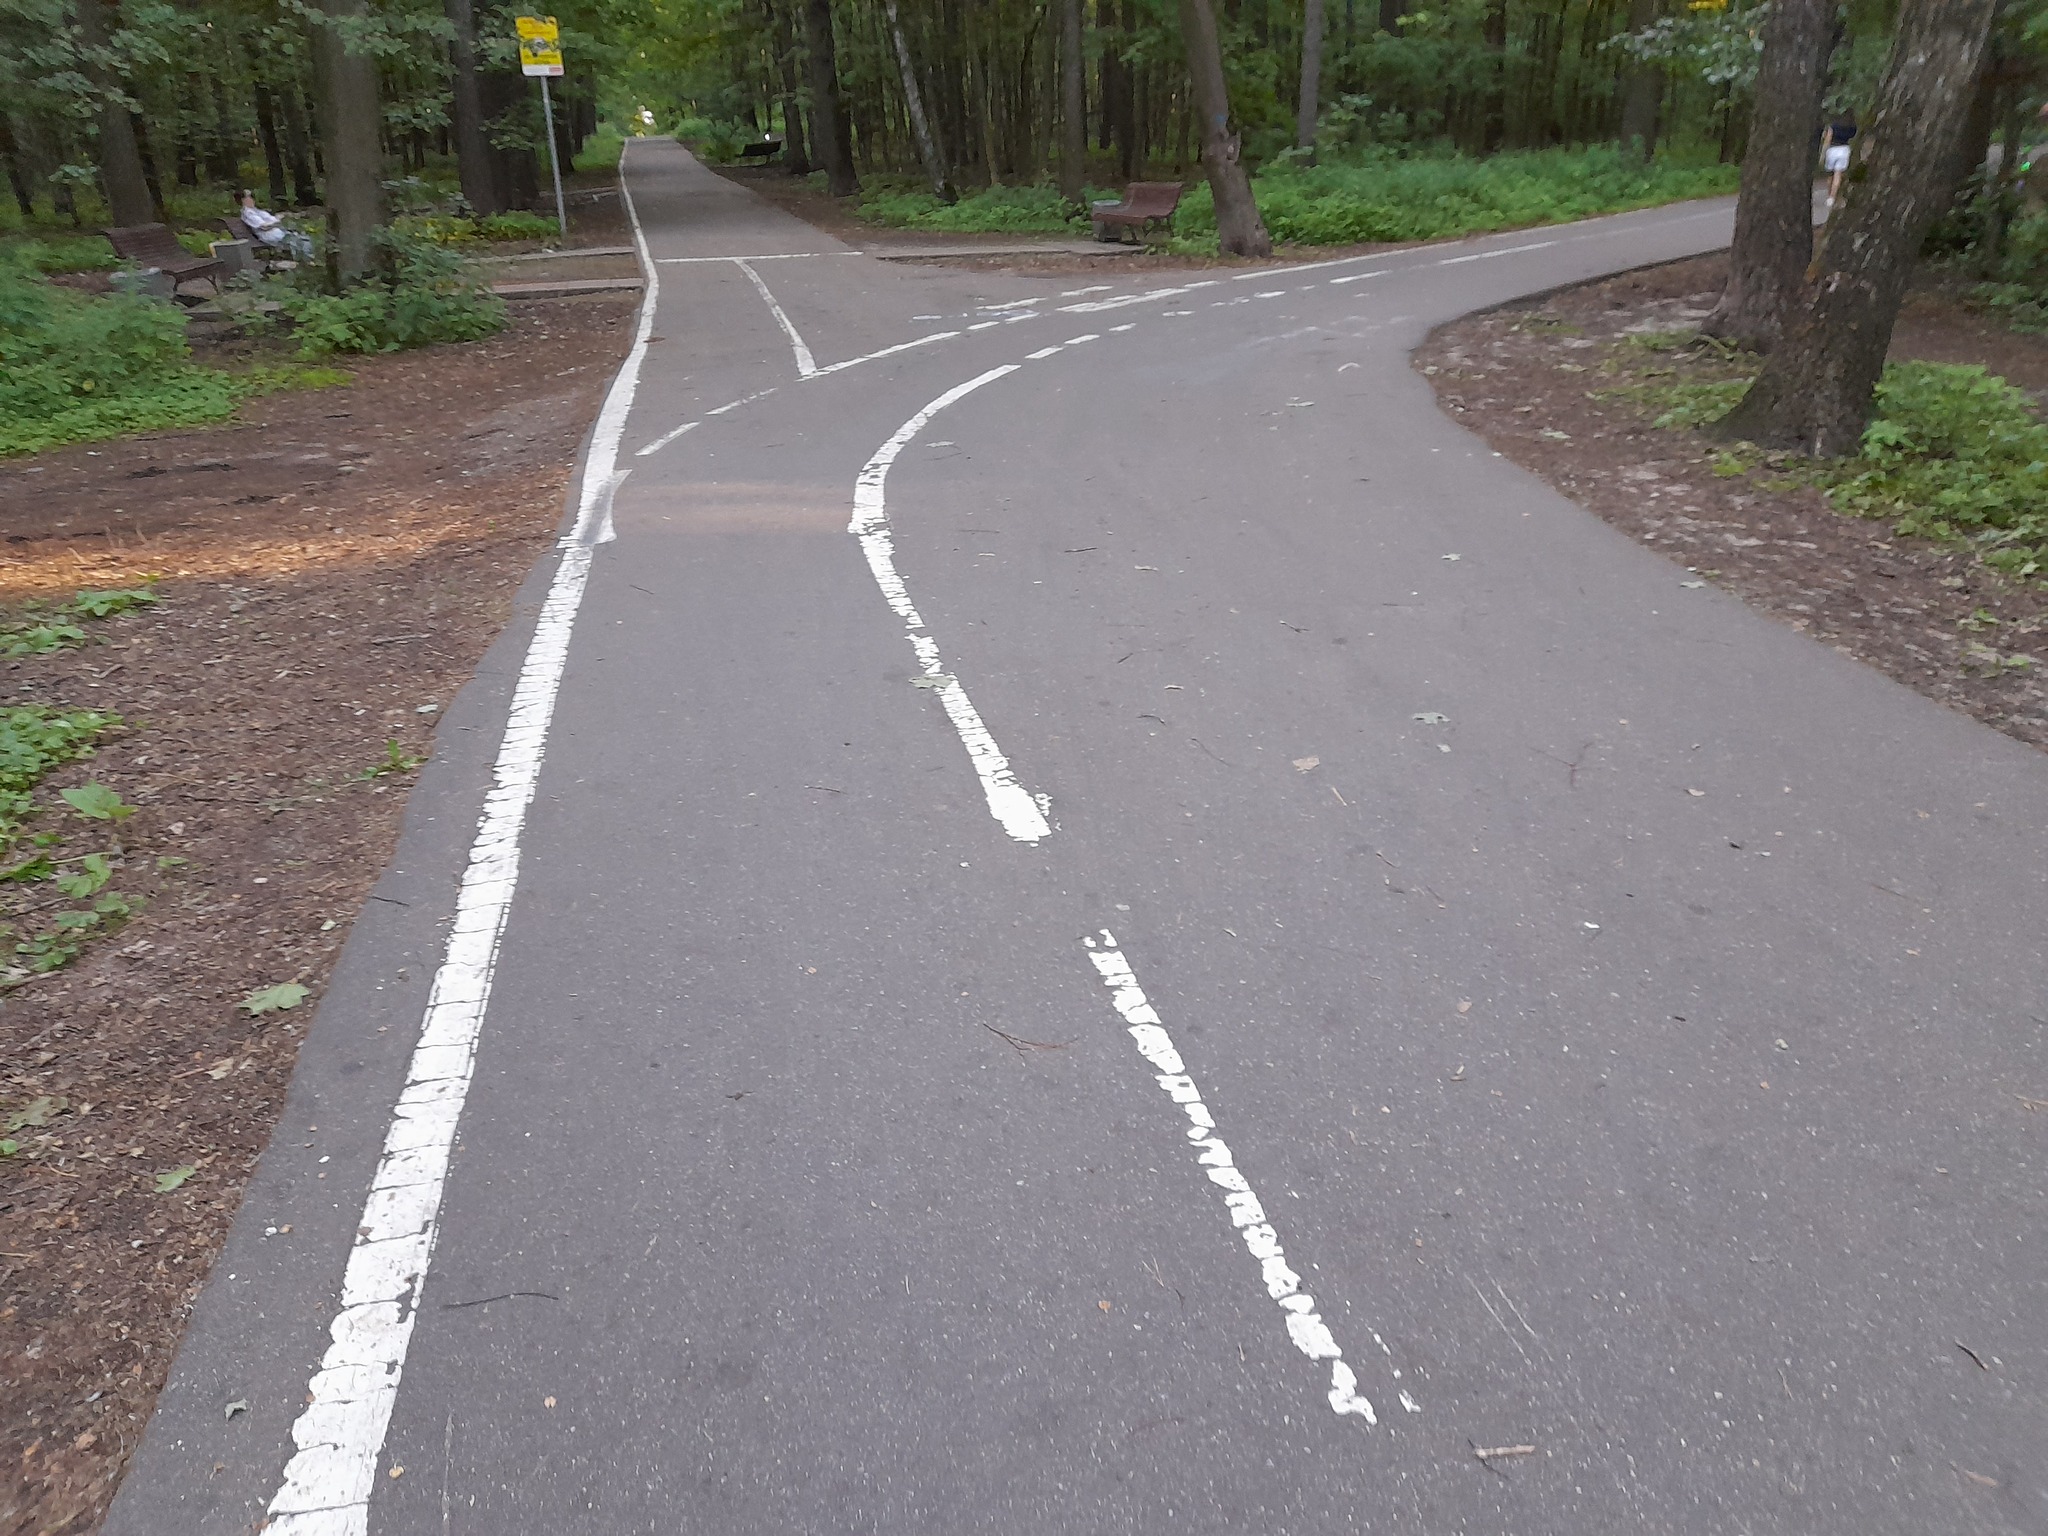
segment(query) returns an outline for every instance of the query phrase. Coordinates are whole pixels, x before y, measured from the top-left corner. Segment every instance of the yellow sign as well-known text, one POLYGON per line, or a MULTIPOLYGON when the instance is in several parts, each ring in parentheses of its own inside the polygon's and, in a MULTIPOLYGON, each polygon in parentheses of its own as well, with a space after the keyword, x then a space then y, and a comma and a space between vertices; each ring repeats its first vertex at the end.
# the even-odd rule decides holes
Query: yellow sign
POLYGON ((564 71, 559 41, 559 28, 555 17, 518 16, 514 21, 520 41, 520 58, 523 74, 529 76, 562 76, 564 71))

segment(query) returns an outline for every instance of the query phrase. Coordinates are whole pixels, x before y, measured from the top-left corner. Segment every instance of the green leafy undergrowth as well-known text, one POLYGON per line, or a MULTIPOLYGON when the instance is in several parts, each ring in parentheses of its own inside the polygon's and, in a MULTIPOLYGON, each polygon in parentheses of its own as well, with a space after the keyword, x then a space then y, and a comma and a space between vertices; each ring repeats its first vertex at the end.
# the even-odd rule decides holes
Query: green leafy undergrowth
MULTIPOLYGON (((953 233, 994 232, 1023 233, 1086 233, 1089 223, 1052 185, 995 186, 973 192, 948 205, 921 184, 902 179, 876 178, 876 185, 862 197, 856 211, 859 219, 879 226, 953 233)), ((1089 188, 1085 200, 1114 198, 1117 193, 1089 188)))
POLYGON ((118 850, 66 854, 67 829, 42 827, 44 814, 62 811, 72 823, 110 823, 134 810, 103 785, 92 783, 63 790, 55 802, 38 804, 37 788, 53 770, 91 754, 96 739, 120 722, 111 714, 30 704, 0 709, 0 992, 71 962, 95 933, 118 925, 140 908, 139 899, 108 889, 120 856, 118 850))
POLYGON ((384 232, 380 275, 340 295, 284 291, 279 300, 294 322, 300 357, 311 359, 339 353, 381 353, 434 343, 478 340, 503 328, 505 305, 458 257, 425 239, 395 231, 384 232))
POLYGON ((156 593, 148 588, 80 592, 69 602, 48 609, 37 603, 28 603, 16 617, 0 617, 0 657, 19 657, 44 654, 82 644, 89 638, 88 631, 75 620, 100 620, 157 602, 156 593))
MULTIPOLYGON (((2028 394, 1979 366, 1904 361, 1888 364, 1876 391, 1872 417, 1857 454, 1828 462, 1770 458, 1774 471, 1819 486, 1838 511, 1890 521, 1897 533, 1969 545, 1986 565, 2018 579, 2041 579, 2048 570, 2048 430, 2028 394)), ((1747 390, 1755 362, 1721 350, 1699 357, 1690 370, 1683 360, 1633 370, 1634 381, 1603 393, 1635 400, 1656 411, 1655 426, 1699 428, 1726 414, 1747 390)), ((1762 460, 1754 451, 1737 449, 1716 456, 1716 473, 1744 473, 1762 460)))
POLYGON ((558 236, 559 226, 554 218, 523 210, 512 210, 480 219, 462 215, 439 215, 411 217, 398 221, 398 228, 406 235, 436 246, 465 246, 483 242, 551 240, 558 236))
POLYGON ((338 381, 337 375, 274 365, 233 372, 192 363, 182 313, 173 305, 130 293, 93 296, 58 288, 13 257, 0 261, 0 457, 30 453, 65 444, 95 441, 134 432, 227 420, 243 399, 282 388, 318 386, 338 381))
MULTIPOLYGON (((1416 241, 1559 222, 1736 191, 1739 167, 1659 159, 1647 166, 1612 149, 1508 151, 1482 158, 1453 155, 1400 156, 1389 151, 1312 167, 1283 162, 1263 168, 1254 179, 1254 192, 1269 232, 1278 243, 1313 245, 1416 241)), ((1216 216, 1205 182, 1190 189, 1174 218, 1174 234, 1184 239, 1214 239, 1216 216)))

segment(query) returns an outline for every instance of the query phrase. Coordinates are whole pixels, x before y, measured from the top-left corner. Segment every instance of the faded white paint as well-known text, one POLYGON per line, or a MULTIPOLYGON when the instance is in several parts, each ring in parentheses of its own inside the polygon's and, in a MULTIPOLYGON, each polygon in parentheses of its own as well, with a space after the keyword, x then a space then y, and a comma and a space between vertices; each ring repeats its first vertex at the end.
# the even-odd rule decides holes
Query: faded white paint
MULTIPOLYGON (((1378 1423, 1372 1403, 1358 1391, 1357 1377, 1302 1284, 1301 1276, 1290 1267, 1274 1226, 1216 1127, 1216 1122, 1179 1053, 1109 929, 1082 941, 1142 1057, 1154 1068, 1156 1082, 1189 1119, 1186 1136, 1210 1182, 1223 1192, 1223 1203, 1248 1253, 1257 1261, 1267 1293, 1283 1311, 1285 1328, 1293 1345, 1311 1360, 1330 1363, 1330 1385, 1326 1395, 1331 1411, 1378 1423)), ((1403 1391, 1404 1406, 1412 1406, 1403 1391)))
POLYGON ((809 348, 763 279, 746 258, 736 258, 735 263, 755 287, 790 342, 800 377, 808 378, 819 371, 809 348))
POLYGON ((1011 837, 1033 845, 1051 834, 1046 799, 1023 789, 958 679, 944 670, 938 651, 894 563, 892 533, 886 509, 886 474, 898 455, 937 414, 978 388, 1018 370, 1015 363, 989 370, 937 397, 902 425, 869 459, 856 481, 849 532, 858 538, 871 572, 889 607, 903 622, 924 677, 930 681, 959 736, 982 785, 990 813, 1011 837))

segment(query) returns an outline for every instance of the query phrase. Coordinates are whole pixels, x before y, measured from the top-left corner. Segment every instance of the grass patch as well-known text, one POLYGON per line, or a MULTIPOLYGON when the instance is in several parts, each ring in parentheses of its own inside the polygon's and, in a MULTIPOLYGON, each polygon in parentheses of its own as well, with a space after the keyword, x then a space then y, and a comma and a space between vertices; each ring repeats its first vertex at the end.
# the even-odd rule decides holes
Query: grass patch
POLYGON ((512 210, 480 219, 461 215, 415 215, 399 218, 393 226, 404 234, 437 246, 458 247, 484 242, 500 242, 555 239, 560 231, 555 218, 523 210, 512 210))
POLYGON ((579 173, 591 173, 617 170, 625 141, 624 136, 614 127, 608 124, 601 124, 595 133, 586 138, 582 147, 572 160, 572 169, 579 173))
MULTIPOLYGON (((1735 444, 1715 454, 1715 473, 1734 477, 1766 464, 1775 474, 1817 486, 1839 512, 1889 521, 1897 534, 1968 546, 1986 566, 2017 579, 2041 579, 2048 570, 2048 430, 2027 393, 1976 366, 1907 361, 1888 364, 1876 391, 1873 414, 1857 454, 1836 460, 1806 461, 1735 444)), ((1755 362, 1720 348, 1630 370, 1631 381, 1601 394, 1633 401, 1655 412, 1654 426, 1680 429, 1700 428, 1725 415, 1748 389, 1755 362)))
MULTIPOLYGON (((855 213, 863 221, 883 227, 954 233, 1086 233, 1089 225, 1052 185, 993 186, 961 197, 955 204, 947 205, 921 184, 902 178, 878 178, 860 200, 855 213)), ((1112 198, 1116 193, 1090 188, 1086 199, 1112 198)))
MULTIPOLYGON (((1484 158, 1443 154, 1401 158, 1387 152, 1352 161, 1311 166, 1276 164, 1262 169, 1254 179, 1254 191, 1269 232, 1277 243, 1313 245, 1418 241, 1559 222, 1736 191, 1740 167, 1661 160, 1645 166, 1611 149, 1510 151, 1484 158)), ((1173 222, 1176 236, 1214 238, 1214 205, 1205 182, 1188 191, 1173 222)))

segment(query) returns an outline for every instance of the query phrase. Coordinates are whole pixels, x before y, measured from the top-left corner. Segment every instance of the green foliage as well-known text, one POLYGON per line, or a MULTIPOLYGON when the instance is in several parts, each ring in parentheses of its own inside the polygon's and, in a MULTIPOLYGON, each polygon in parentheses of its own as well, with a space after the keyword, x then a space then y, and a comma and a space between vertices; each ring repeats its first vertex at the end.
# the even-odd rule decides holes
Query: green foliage
POLYGON ((314 358, 339 353, 381 353, 440 342, 471 341, 496 333, 504 324, 505 306, 461 260, 429 241, 391 229, 382 233, 381 275, 341 295, 290 293, 281 300, 295 323, 301 358, 314 358))
POLYGON ((2048 567, 2048 428, 2035 413, 2030 396, 1980 367, 1908 362, 1889 365, 1877 390, 1875 414, 1857 457, 1822 468, 1823 481, 1835 506, 1858 515, 1891 519, 1899 533, 1971 542, 1986 564, 2017 577, 2035 577, 2048 567))
POLYGON ((560 231, 555 218, 523 210, 512 210, 481 219, 460 215, 438 215, 414 217, 400 220, 397 227, 403 232, 436 246, 463 246, 481 242, 547 240, 555 239, 560 231))
POLYGON ((388 740, 385 759, 363 770, 361 776, 365 780, 372 780, 382 777, 410 773, 423 764, 426 758, 406 752, 396 740, 388 740))
POLYGON ((158 601, 157 594, 150 588, 79 591, 71 605, 73 611, 90 618, 101 619, 122 613, 138 607, 152 605, 158 601))
POLYGON ((95 781, 60 791, 60 797, 79 815, 88 819, 116 822, 134 814, 136 808, 123 802, 117 792, 95 781))
POLYGON ((0 709, 0 846, 11 843, 32 806, 32 790, 52 769, 90 754, 95 738, 119 722, 117 716, 88 710, 56 710, 41 704, 24 704, 0 709))
MULTIPOLYGON (((1557 222, 1733 191, 1740 176, 1738 167, 1659 160, 1647 166, 1611 149, 1510 151, 1482 159, 1441 153, 1403 158, 1388 152, 1370 152, 1348 163, 1311 166, 1276 164, 1258 173, 1253 189, 1275 242, 1311 245, 1414 241, 1557 222)), ((1185 196, 1173 223, 1176 235, 1186 238, 1214 235, 1214 206, 1205 182, 1185 196)))
POLYGON ((18 618, 0 619, 0 657, 17 657, 44 654, 85 643, 88 637, 87 631, 69 620, 75 617, 99 620, 157 601, 155 592, 145 589, 110 591, 82 591, 72 601, 48 612, 31 602, 18 618))
POLYGON ((597 131, 586 139, 582 148, 574 157, 572 167, 575 172, 584 174, 617 170, 624 145, 624 138, 618 130, 609 124, 602 124, 597 131))
MULTIPOLYGON (((1047 184, 991 187, 962 197, 948 206, 927 189, 904 180, 874 177, 875 188, 862 197, 857 212, 861 219, 881 226, 957 233, 980 232, 1047 233, 1086 232, 1087 219, 1064 200, 1056 187, 1047 184)), ((1114 193, 1090 188, 1085 199, 1114 198, 1114 193)))
POLYGON ((160 1193, 170 1193, 178 1189, 197 1172, 196 1165, 184 1164, 154 1176, 155 1192, 160 1193))

